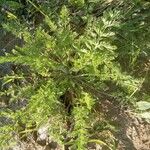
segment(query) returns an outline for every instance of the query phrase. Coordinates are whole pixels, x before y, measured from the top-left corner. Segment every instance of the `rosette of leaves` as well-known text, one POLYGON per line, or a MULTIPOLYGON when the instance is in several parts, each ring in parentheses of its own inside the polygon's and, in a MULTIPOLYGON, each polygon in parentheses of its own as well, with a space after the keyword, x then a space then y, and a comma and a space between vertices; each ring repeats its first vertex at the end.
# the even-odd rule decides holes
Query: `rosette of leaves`
MULTIPOLYGON (((134 93, 137 89, 139 81, 127 74, 121 71, 120 66, 115 60, 117 56, 116 47, 113 43, 115 36, 114 28, 119 27, 119 20, 118 22, 119 13, 115 11, 108 11, 104 13, 103 17, 97 19, 89 16, 87 25, 83 34, 79 35, 74 31, 72 29, 70 24, 69 11, 66 6, 63 6, 58 18, 57 21, 53 21, 50 16, 41 11, 45 18, 45 24, 49 25, 50 32, 44 30, 42 26, 37 28, 33 33, 29 32, 26 26, 20 24, 16 17, 13 17, 8 24, 4 24, 3 27, 7 30, 12 32, 16 36, 24 40, 24 45, 21 47, 17 47, 10 53, 6 53, 4 57, 0 57, 0 63, 11 62, 18 68, 17 71, 13 71, 11 75, 4 77, 4 83, 10 83, 11 85, 10 89, 1 93, 6 94, 10 96, 10 101, 20 101, 25 100, 27 101, 25 105, 17 109, 13 110, 9 107, 1 111, 1 116, 8 118, 11 122, 0 127, 0 131, 2 135, 0 139, 2 145, 7 145, 14 141, 16 137, 20 133, 24 133, 26 134, 33 131, 33 125, 35 130, 44 124, 49 124, 50 135, 58 142, 63 145, 70 145, 71 149, 83 150, 87 148, 87 144, 90 138, 88 131, 92 122, 91 116, 93 112, 93 107, 97 99, 112 99, 111 93, 106 93, 103 89, 107 86, 106 82, 112 82, 119 90, 127 95, 134 93)), ((100 143, 105 145, 104 141, 100 143)))

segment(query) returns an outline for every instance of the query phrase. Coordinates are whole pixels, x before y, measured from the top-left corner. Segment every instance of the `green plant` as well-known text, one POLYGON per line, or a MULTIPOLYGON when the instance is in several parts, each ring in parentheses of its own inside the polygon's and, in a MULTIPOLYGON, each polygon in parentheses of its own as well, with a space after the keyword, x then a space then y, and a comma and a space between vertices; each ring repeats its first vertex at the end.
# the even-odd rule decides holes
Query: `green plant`
MULTIPOLYGON (((50 135, 58 142, 63 145, 71 145, 71 149, 85 150, 90 139, 87 129, 91 127, 92 119, 89 118, 93 113, 94 106, 97 101, 105 99, 116 100, 123 94, 124 98, 130 98, 138 89, 141 83, 140 79, 136 79, 126 72, 123 72, 120 65, 117 60, 118 54, 118 47, 116 43, 116 34, 121 22, 121 15, 119 11, 113 10, 106 10, 101 18, 97 18, 87 14, 87 24, 82 35, 80 35, 74 31, 70 23, 70 13, 67 5, 63 6, 59 14, 55 17, 45 13, 30 1, 29 2, 44 16, 44 20, 43 24, 49 27, 48 30, 42 25, 38 27, 32 32, 27 28, 25 24, 21 24, 15 15, 9 13, 10 20, 8 24, 3 24, 3 28, 11 32, 16 36, 23 39, 24 43, 23 47, 17 47, 10 53, 6 53, 5 57, 0 56, 0 63, 11 62, 16 65, 19 69, 8 76, 4 77, 4 84, 8 83, 12 84, 8 91, 3 91, 2 95, 7 93, 10 97, 10 101, 21 101, 25 100, 28 102, 23 106, 15 110, 9 109, 5 109, 1 111, 1 116, 9 118, 10 122, 7 124, 0 127, 0 131, 2 134, 0 138, 1 146, 7 145, 14 141, 15 141, 16 136, 22 132, 26 133, 31 132, 34 125, 34 131, 44 124, 48 124, 50 135), (109 87, 109 83, 114 84, 117 88, 117 92, 110 92, 108 93, 104 90, 109 87), (65 142, 65 134, 70 141, 65 142)), ((99 141, 100 144, 107 145, 103 142, 99 141)), ((83 6, 85 1, 80 1, 83 6)), ((97 140, 91 140, 93 142, 97 140)), ((74 3, 75 1, 70 2, 74 3)))

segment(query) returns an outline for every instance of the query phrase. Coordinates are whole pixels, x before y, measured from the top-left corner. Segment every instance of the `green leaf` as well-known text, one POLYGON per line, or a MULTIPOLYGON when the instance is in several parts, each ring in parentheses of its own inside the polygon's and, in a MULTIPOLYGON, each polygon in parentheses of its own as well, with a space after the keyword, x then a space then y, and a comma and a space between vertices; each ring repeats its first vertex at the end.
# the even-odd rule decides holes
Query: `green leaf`
POLYGON ((54 31, 58 28, 57 27, 51 19, 47 16, 45 18, 45 23, 50 27, 52 31, 54 31))
POLYGON ((17 17, 17 15, 16 17, 13 13, 7 11, 7 16, 8 18, 13 20, 18 18, 17 17))
POLYGON ((146 110, 150 109, 150 102, 144 101, 140 101, 136 103, 139 110, 146 110))
POLYGON ((10 56, 6 57, 0 56, 0 64, 8 62, 12 62, 16 61, 17 58, 15 57, 10 57, 12 56, 8 57, 10 56))
POLYGON ((73 5, 80 7, 83 7, 85 3, 85 1, 83 0, 69 0, 69 2, 73 5))
POLYGON ((146 119, 150 119, 150 112, 143 112, 145 113, 141 113, 140 116, 142 118, 146 119))
POLYGON ((4 3, 10 7, 10 8, 14 9, 18 9, 22 7, 21 3, 20 3, 13 1, 7 1, 4 3))
POLYGON ((63 6, 60 13, 60 16, 63 21, 66 21, 67 20, 69 16, 69 12, 66 6, 63 6))

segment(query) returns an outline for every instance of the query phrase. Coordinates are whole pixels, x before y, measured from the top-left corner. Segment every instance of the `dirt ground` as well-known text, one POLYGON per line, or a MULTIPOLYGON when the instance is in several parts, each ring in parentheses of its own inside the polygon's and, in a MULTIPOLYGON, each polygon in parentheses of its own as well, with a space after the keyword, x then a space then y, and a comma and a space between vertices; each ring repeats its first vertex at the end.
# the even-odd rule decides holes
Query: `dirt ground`
POLYGON ((105 101, 102 105, 104 105, 101 107, 105 113, 105 117, 113 122, 118 127, 118 131, 114 133, 115 138, 119 141, 118 142, 117 150, 150 150, 150 124, 143 119, 138 117, 137 115, 130 110, 126 108, 122 108, 116 104, 110 103, 109 101, 105 101))

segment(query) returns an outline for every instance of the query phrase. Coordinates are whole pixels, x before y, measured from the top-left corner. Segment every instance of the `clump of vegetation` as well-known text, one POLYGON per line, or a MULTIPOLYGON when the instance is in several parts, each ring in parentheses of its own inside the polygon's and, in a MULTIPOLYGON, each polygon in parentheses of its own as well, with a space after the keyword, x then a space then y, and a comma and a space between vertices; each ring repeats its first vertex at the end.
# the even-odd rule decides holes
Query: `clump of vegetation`
MULTIPOLYGON (((16 102, 21 103, 21 107, 13 109, 8 107, 1 111, 1 116, 10 119, 9 123, 0 127, 1 136, 0 139, 1 146, 7 146, 16 141, 17 136, 23 137, 44 125, 48 123, 49 133, 60 145, 69 145, 70 149, 82 150, 87 149, 88 142, 96 142, 105 146, 111 149, 112 145, 107 144, 99 139, 93 139, 89 132, 93 128, 92 124, 94 120, 95 113, 94 109, 98 102, 107 99, 113 101, 117 101, 122 105, 136 102, 138 94, 140 92, 143 83, 147 82, 147 78, 148 70, 144 70, 145 76, 136 76, 137 65, 142 54, 148 55, 149 44, 148 40, 144 41, 145 49, 139 44, 140 38, 134 35, 139 34, 145 38, 150 34, 145 33, 141 35, 141 31, 146 30, 150 31, 147 27, 149 22, 146 20, 137 20, 141 23, 140 29, 138 23, 133 22, 128 23, 133 16, 136 22, 136 15, 140 12, 136 12, 140 8, 146 10, 150 3, 132 3, 131 7, 127 2, 118 2, 118 7, 113 3, 98 1, 70 0, 69 2, 64 1, 57 7, 48 13, 49 7, 44 4, 39 5, 29 0, 26 1, 29 6, 28 10, 33 10, 37 13, 42 16, 41 23, 31 29, 31 26, 18 17, 18 11, 13 12, 7 11, 8 18, 9 22, 3 24, 4 29, 11 32, 17 37, 23 40, 23 44, 21 47, 17 46, 9 53, 5 53, 5 56, 0 56, 0 64, 10 62, 15 69, 11 74, 3 77, 3 83, 1 96, 6 95, 10 98, 9 103, 16 102), (129 27, 130 23, 136 24, 137 30, 133 31, 134 27, 129 27), (96 5, 101 4, 102 8, 96 11, 96 5), (129 69, 124 67, 125 63, 129 64, 129 69), (9 88, 5 90, 4 85, 9 84, 9 88), (123 13, 128 8, 128 12, 125 14, 123 13)), ((145 90, 143 96, 147 95, 145 90)))

